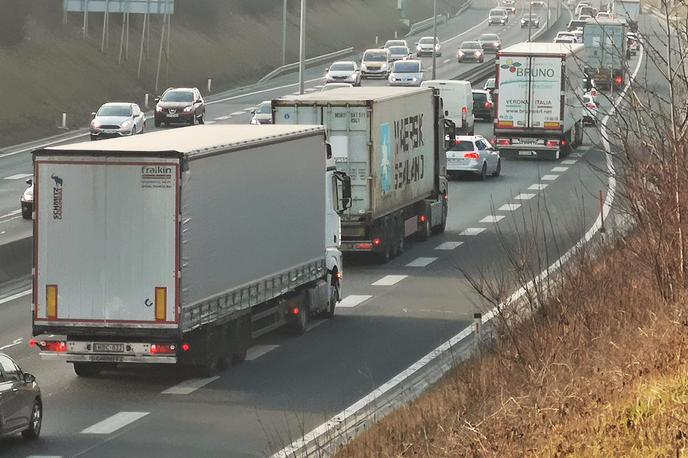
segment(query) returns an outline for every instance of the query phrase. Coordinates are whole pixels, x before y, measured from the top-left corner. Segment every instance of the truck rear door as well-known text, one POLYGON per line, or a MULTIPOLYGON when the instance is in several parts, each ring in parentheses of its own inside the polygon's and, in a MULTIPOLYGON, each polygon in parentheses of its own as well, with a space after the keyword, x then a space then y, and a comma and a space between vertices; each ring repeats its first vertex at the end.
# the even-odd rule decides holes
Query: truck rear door
POLYGON ((499 64, 497 109, 498 125, 499 128, 508 128, 521 129, 529 126, 529 97, 530 83, 528 73, 524 71, 529 68, 530 62, 530 58, 526 56, 500 56, 499 64))
POLYGON ((34 241, 35 262, 34 295, 35 325, 64 324, 86 326, 172 327, 177 321, 177 277, 179 253, 178 239, 179 163, 178 159, 124 159, 115 157, 43 156, 39 154, 35 161, 36 235, 34 241))
POLYGON ((562 61, 560 57, 530 57, 530 91, 529 122, 528 127, 540 129, 561 129, 562 125, 561 100, 562 89, 562 61))

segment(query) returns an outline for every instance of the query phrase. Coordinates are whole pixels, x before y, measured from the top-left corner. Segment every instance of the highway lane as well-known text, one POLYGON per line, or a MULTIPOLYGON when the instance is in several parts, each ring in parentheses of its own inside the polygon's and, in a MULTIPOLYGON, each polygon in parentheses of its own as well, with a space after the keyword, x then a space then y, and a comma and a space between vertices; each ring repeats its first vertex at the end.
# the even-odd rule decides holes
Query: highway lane
MULTIPOLYGON (((437 77, 441 79, 454 77, 476 65, 471 63, 458 64, 454 56, 461 41, 478 38, 481 33, 488 31, 500 34, 505 45, 516 43, 527 38, 527 30, 521 30, 518 21, 522 9, 519 3, 516 15, 511 15, 511 21, 506 27, 486 26, 487 9, 469 9, 457 17, 451 19, 448 24, 443 24, 438 27, 438 32, 443 48, 443 55, 437 59, 437 77)), ((30 148, 22 147, 7 150, 0 154, 0 230, 0 244, 31 235, 31 223, 18 216, 19 199, 26 186, 23 180, 32 173, 30 148), (18 150, 25 150, 19 154, 14 154, 18 150)), ((298 88, 294 83, 296 76, 291 73, 277 78, 269 83, 266 88, 243 91, 209 98, 206 121, 210 123, 248 123, 250 119, 250 109, 262 101, 297 93, 298 88)), ((306 90, 313 93, 322 87, 323 66, 306 70, 306 90)), ((426 71, 426 78, 430 78, 432 58, 424 56, 423 60, 426 71)), ((387 84, 384 80, 365 80, 362 84, 375 86, 387 84)), ((419 37, 432 33, 427 31, 407 39, 412 48, 419 37)), ((84 135, 72 141, 87 141, 88 136, 84 135)), ((149 119, 146 129, 150 131, 155 129, 149 119)))

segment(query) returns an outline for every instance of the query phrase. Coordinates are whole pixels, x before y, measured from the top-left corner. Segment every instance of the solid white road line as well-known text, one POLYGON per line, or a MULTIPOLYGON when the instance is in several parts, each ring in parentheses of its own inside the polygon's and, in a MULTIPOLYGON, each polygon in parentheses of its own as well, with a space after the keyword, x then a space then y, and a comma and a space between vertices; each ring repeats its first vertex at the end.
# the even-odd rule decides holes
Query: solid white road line
POLYGON ((246 360, 251 361, 255 360, 268 353, 279 347, 279 345, 257 345, 249 349, 247 353, 246 360))
POLYGON ((568 165, 574 165, 577 161, 578 160, 573 160, 567 159, 562 161, 561 164, 568 165))
POLYGON ((486 230, 484 229, 486 228, 467 228, 458 235, 465 236, 472 236, 477 235, 486 230))
POLYGON ((500 221, 506 217, 503 215, 489 215, 480 220, 481 223, 495 223, 500 221))
POLYGON ((140 419, 149 414, 149 412, 120 412, 112 416, 81 431, 82 434, 96 434, 103 435, 110 434, 140 419))
POLYGON ((505 204, 498 209, 498 211, 514 211, 518 209, 523 205, 520 204, 505 204))
POLYGON ((394 285, 399 282, 408 277, 407 275, 388 275, 373 283, 372 282, 372 286, 390 286, 394 285))
POLYGON ((450 242, 445 242, 436 247, 435 250, 445 250, 450 251, 448 250, 453 250, 462 245, 465 242, 459 241, 455 242, 449 241, 450 242))
POLYGON ((215 118, 216 121, 220 121, 227 120, 231 118, 231 115, 224 115, 226 116, 222 116, 215 118))
POLYGON ((25 458, 62 458, 62 456, 56 455, 30 455, 25 458))
POLYGON ((238 111, 230 114, 232 115, 230 116, 238 116, 246 114, 242 111, 238 111))
POLYGON ((216 123, 217 121, 212 120, 209 120, 204 122, 206 125, 211 125, 216 123))
POLYGON ((0 305, 10 302, 19 298, 24 297, 31 294, 33 290, 26 290, 21 292, 20 292, 0 299, 0 305))
POLYGON ((325 86, 323 85, 315 85, 314 88, 319 89, 321 89, 325 86))
POLYGON ((17 210, 12 211, 7 214, 3 215, 0 216, 0 219, 2 219, 6 217, 9 217, 17 215, 20 213, 21 213, 21 209, 17 209, 17 210))
POLYGON ((53 139, 52 141, 37 145, 11 152, 0 154, 0 159, 13 156, 19 154, 39 149, 58 143, 63 143, 89 135, 89 133, 87 132, 76 134, 76 135, 60 139, 53 139))
POLYGON ((353 308, 357 306, 366 301, 372 297, 371 295, 349 295, 338 303, 336 307, 353 308))
POLYGON ((452 61, 452 59, 446 59, 442 62, 445 64, 446 64, 452 61))
POLYGON ((562 173, 562 172, 566 172, 569 168, 570 167, 553 167, 551 170, 551 172, 562 173))
POLYGON ((2 351, 13 347, 19 345, 23 342, 23 339, 21 338, 17 338, 19 339, 15 339, 11 344, 3 345, 5 346, 0 346, 0 351, 2 351))
POLYGON ((541 176, 541 180, 548 181, 555 181, 557 178, 558 180, 559 175, 555 175, 548 174, 541 176))
POLYGON ((162 394, 179 395, 187 395, 220 378, 219 376, 212 376, 214 377, 202 378, 197 378, 186 380, 161 392, 162 394))
POLYGON ((532 190, 543 190, 549 185, 547 184, 537 183, 539 184, 534 184, 528 187, 530 188, 527 189, 532 190))
POLYGON ((25 174, 27 173, 20 173, 22 174, 17 174, 10 176, 4 178, 4 180, 18 180, 30 177, 33 175, 31 173, 25 174))
POLYGON ((436 257, 420 257, 416 259, 407 264, 406 263, 406 267, 425 267, 433 262, 439 258, 436 257))

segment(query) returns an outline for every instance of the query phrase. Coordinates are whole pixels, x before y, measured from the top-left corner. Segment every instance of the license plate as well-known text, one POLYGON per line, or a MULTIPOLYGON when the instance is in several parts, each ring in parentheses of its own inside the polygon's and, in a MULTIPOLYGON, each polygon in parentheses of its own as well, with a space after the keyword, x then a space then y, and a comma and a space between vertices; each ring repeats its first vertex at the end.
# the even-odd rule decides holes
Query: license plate
POLYGON ((536 153, 532 151, 519 151, 519 156, 534 156, 536 153))
POLYGON ((124 352, 124 344, 104 343, 94 343, 94 351, 99 352, 110 352, 115 353, 120 352, 124 352))
POLYGON ((169 113, 171 114, 166 115, 171 118, 175 118, 179 116, 178 114, 173 114, 169 113))

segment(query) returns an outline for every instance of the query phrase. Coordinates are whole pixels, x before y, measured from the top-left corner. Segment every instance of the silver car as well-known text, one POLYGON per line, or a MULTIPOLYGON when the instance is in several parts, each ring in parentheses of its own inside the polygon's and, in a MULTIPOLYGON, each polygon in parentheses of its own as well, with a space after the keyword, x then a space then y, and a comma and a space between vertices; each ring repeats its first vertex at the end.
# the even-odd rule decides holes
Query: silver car
POLYGON ((272 105, 271 101, 263 101, 255 108, 251 110, 252 117, 249 123, 255 125, 266 124, 272 124, 272 105))
POLYGON ((435 55, 438 57, 442 56, 441 47, 439 40, 435 41, 432 37, 423 37, 415 44, 417 45, 416 52, 417 57, 422 57, 420 56, 427 55, 432 56, 434 51, 435 55))
POLYGON ((393 40, 387 40, 385 43, 384 48, 389 48, 395 46, 401 46, 408 47, 408 44, 406 40, 400 39, 395 39, 393 40))
POLYGON ((36 439, 40 435, 43 417, 43 409, 41 392, 34 376, 28 373, 24 373, 14 361, 7 354, 0 353, 0 438, 12 434, 21 433, 24 438, 28 440, 36 439))
POLYGON ((447 172, 449 176, 461 173, 466 173, 477 174, 481 180, 485 180, 488 174, 496 177, 500 175, 501 171, 501 161, 499 153, 485 138, 479 135, 473 136, 456 136, 454 145, 446 152, 447 160, 447 172))
POLYGON ((391 86, 408 86, 417 87, 421 85, 424 76, 421 60, 403 60, 394 62, 388 81, 391 86))
POLYGON ((361 72, 356 63, 352 61, 339 61, 332 64, 326 69, 325 80, 326 83, 331 83, 335 82, 348 83, 358 86, 361 82, 361 72))
POLYGON ((388 48, 390 52, 390 60, 393 61, 404 60, 410 56, 410 51, 408 47, 404 46, 392 46, 388 48))
POLYGON ((92 113, 93 118, 90 127, 90 139, 94 140, 132 135, 144 132, 145 124, 145 116, 137 104, 133 103, 106 103, 100 107, 97 112, 92 113))
POLYGON ((324 92, 336 89, 343 88, 350 88, 354 87, 352 84, 348 83, 327 83, 322 87, 321 92, 324 92))

